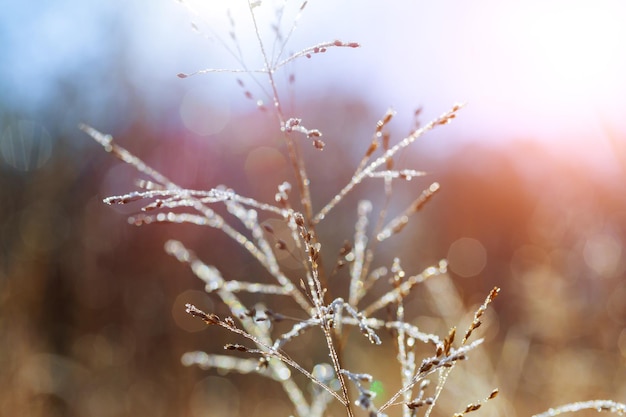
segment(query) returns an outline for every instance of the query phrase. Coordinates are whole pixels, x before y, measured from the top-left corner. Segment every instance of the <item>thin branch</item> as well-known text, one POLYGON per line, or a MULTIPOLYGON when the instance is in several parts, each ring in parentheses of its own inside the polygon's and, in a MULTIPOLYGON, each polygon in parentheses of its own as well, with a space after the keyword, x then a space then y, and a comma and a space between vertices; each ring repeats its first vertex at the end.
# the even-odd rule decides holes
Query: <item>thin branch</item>
POLYGON ((421 128, 416 130, 397 144, 391 148, 361 171, 354 175, 350 182, 321 210, 313 218, 312 223, 317 224, 357 185, 365 178, 372 174, 377 168, 384 164, 393 156, 398 152, 408 146, 424 134, 437 126, 446 124, 456 117, 456 114, 463 105, 454 105, 450 110, 421 128))
POLYGON ((552 417, 569 412, 576 412, 588 409, 594 409, 599 412, 605 411, 616 414, 621 416, 626 414, 626 404, 620 403, 610 400, 590 400, 592 401, 578 402, 562 405, 558 407, 550 409, 542 413, 534 415, 533 417, 552 417))
POLYGON ((404 386, 393 395, 379 410, 378 415, 387 408, 395 404, 397 399, 419 382, 429 375, 440 369, 448 367, 460 360, 467 359, 466 354, 475 348, 483 342, 483 338, 471 343, 471 344, 459 347, 458 349, 450 349, 449 355, 441 356, 434 356, 423 360, 416 374, 412 379, 410 383, 404 386))
POLYGON ((447 273, 447 262, 443 259, 437 267, 433 266, 427 268, 421 273, 408 278, 395 288, 388 292, 363 310, 363 314, 370 316, 375 312, 397 301, 398 296, 406 296, 414 286, 427 280, 432 277, 447 273))
MULTIPOLYGON (((346 400, 341 397, 326 385, 288 356, 280 351, 275 349, 264 341, 252 334, 235 326, 233 320, 228 318, 223 320, 214 314, 208 314, 190 304, 186 304, 186 311, 193 316, 201 319, 210 325, 217 325, 252 341, 258 346, 264 349, 259 351, 242 347, 236 350, 246 351, 252 353, 257 353, 275 358, 287 365, 295 369, 304 375, 310 380, 331 394, 345 406, 347 407, 346 400)), ((240 345, 235 346, 240 347, 240 345)))

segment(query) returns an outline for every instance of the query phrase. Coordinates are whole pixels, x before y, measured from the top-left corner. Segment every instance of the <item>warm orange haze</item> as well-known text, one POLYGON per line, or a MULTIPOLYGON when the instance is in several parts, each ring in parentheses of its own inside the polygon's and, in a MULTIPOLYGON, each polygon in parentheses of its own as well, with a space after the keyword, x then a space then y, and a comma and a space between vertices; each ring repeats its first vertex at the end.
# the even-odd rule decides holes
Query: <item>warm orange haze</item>
MULTIPOLYGON (((303 3, 272 1, 158 1, 149 3, 66 2, 62 5, 14 4, 0 18, 0 32, 5 58, 0 65, 0 366, 0 415, 59 416, 264 416, 315 415, 314 399, 329 397, 328 415, 347 415, 343 397, 352 399, 354 416, 367 415, 362 389, 351 372, 368 372, 374 379, 362 385, 376 394, 370 409, 392 416, 425 414, 433 399, 432 416, 532 416, 562 404, 592 400, 626 401, 626 27, 626 4, 620 1, 430 2, 319 1, 303 3), (267 356, 250 350, 261 345, 241 334, 247 320, 280 336, 300 322, 306 329, 267 356), (398 392, 409 356, 400 346, 417 356, 415 372, 441 366, 428 385, 413 387, 411 409, 398 392), (173 195, 174 185, 193 190, 210 190, 223 184, 249 200, 238 200, 248 211, 238 210, 231 194, 173 195), (367 172, 366 166, 435 119, 435 127, 367 172), (336 321, 347 320, 360 327, 347 334, 307 314, 307 302, 336 321), (274 379, 255 374, 259 357, 289 365, 270 365, 274 379), (285 380, 301 386, 307 408, 286 394, 285 380), (208 211, 195 213, 200 200, 234 228, 225 230, 208 211), (116 146, 126 149, 172 181, 152 174, 116 146), (294 175, 294 152, 301 156, 308 181, 294 175), (345 309, 339 318, 316 304, 342 297, 330 310, 345 309), (284 196, 304 218, 284 216, 284 196), (340 383, 330 344, 336 348, 346 388, 340 383), (443 387, 444 361, 457 362, 443 387), (108 196, 122 196, 129 204, 104 205, 108 196), (267 79, 267 66, 275 68, 275 92, 267 79), (81 122, 114 137, 115 143, 83 126, 81 122), (221 370, 209 365, 209 355, 219 355, 221 370), (310 186, 310 208, 298 192, 310 186), (151 200, 127 192, 154 190, 151 200), (316 44, 298 59, 282 61, 316 44), (462 343, 466 330, 474 327, 472 337, 462 343), (342 195, 326 214, 325 204, 342 195), (420 342, 417 330, 433 337, 420 342), (247 293, 238 283, 255 283, 247 293), (317 295, 314 277, 325 288, 317 295), (349 313, 352 305, 367 318, 349 313), (369 262, 364 249, 376 249, 369 262), (378 301, 394 293, 393 303, 378 301)), ((577 416, 619 413, 607 403, 595 403, 577 416)))

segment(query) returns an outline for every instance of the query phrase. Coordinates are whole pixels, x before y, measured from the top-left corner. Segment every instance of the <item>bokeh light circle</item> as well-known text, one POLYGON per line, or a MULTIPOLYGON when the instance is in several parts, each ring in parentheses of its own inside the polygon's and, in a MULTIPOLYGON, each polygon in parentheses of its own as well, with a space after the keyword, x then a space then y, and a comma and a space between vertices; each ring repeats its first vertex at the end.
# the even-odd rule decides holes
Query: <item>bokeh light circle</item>
POLYGON ((463 277, 470 277, 475 276, 482 272, 487 263, 487 255, 486 250, 480 241, 472 238, 463 237, 452 243, 448 251, 448 261, 450 269, 455 273, 463 277))

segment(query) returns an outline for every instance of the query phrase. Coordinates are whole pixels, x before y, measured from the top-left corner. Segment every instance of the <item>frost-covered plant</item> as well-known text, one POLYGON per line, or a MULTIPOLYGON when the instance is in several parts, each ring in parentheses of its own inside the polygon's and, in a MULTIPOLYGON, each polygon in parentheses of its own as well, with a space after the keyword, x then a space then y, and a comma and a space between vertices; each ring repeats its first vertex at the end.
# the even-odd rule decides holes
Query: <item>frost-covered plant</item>
MULTIPOLYGON (((398 258, 387 261, 388 267, 373 268, 377 246, 398 233, 441 187, 433 182, 404 210, 389 219, 393 184, 425 175, 421 170, 394 169, 393 158, 430 130, 451 123, 462 106, 454 105, 439 117, 394 142, 386 130, 395 113, 389 109, 374 126, 372 139, 347 183, 317 213, 310 188, 315 179, 306 168, 300 144, 302 136, 322 152, 325 148, 320 130, 307 127, 302 115, 287 115, 276 80, 277 73, 293 61, 338 48, 359 48, 359 43, 340 40, 322 42, 289 55, 284 53, 307 1, 301 3, 296 17, 286 31, 279 22, 273 28, 275 36, 273 45, 267 45, 257 22, 256 11, 267 4, 249 0, 248 7, 264 66, 259 69, 249 69, 238 48, 234 27, 230 37, 235 46, 222 42, 243 66, 239 70, 208 69, 189 74, 179 74, 180 78, 215 72, 245 73, 264 86, 293 170, 296 184, 277 184, 277 193, 266 201, 250 198, 222 185, 204 191, 182 188, 115 142, 111 137, 85 125, 80 127, 110 152, 147 177, 140 182, 140 190, 104 199, 106 204, 125 204, 140 200, 147 202, 140 213, 129 218, 131 224, 170 223, 187 223, 219 229, 249 253, 275 279, 273 284, 258 283, 224 276, 220 270, 203 262, 181 242, 170 240, 165 245, 165 252, 189 266, 194 274, 204 282, 206 292, 219 298, 231 311, 225 318, 187 303, 186 312, 213 327, 220 327, 242 337, 242 343, 224 345, 226 350, 250 354, 249 358, 198 352, 186 353, 182 359, 184 364, 244 373, 253 372, 280 383, 293 406, 295 415, 302 417, 324 416, 331 401, 339 402, 349 417, 359 408, 371 416, 384 416, 392 406, 400 407, 404 416, 431 415, 446 384, 447 378, 457 362, 465 360, 483 339, 472 340, 473 331, 481 325, 485 310, 498 294, 500 288, 494 288, 474 314, 474 318, 459 342, 455 326, 443 337, 422 331, 405 316, 405 300, 424 281, 445 275, 447 263, 443 260, 418 272, 405 271, 398 258), (349 280, 343 283, 344 297, 330 299, 321 259, 327 256, 316 228, 358 186, 368 180, 379 181, 387 202, 376 216, 372 216, 373 204, 365 199, 357 205, 354 237, 342 246, 335 268, 349 268, 349 280), (347 334, 356 327, 363 336, 363 343, 380 345, 382 330, 394 335, 399 374, 399 389, 387 398, 377 399, 371 385, 375 377, 363 369, 347 369, 342 358, 347 334), (280 312, 244 304, 237 296, 241 293, 264 294, 293 299, 303 314, 287 332, 277 332, 272 324, 285 318, 280 312), (331 364, 319 363, 309 370, 289 356, 290 342, 315 328, 320 329, 331 364), (283 270, 275 253, 287 249, 288 243, 296 247, 293 251, 302 266, 298 273, 283 270), (291 243, 279 238, 266 219, 281 220, 289 231, 291 243), (392 287, 368 303, 363 302, 368 294, 378 294, 382 277, 389 277, 392 287), (311 395, 291 377, 293 371, 302 374, 313 387, 311 395), (222 203, 233 218, 225 218, 211 207, 222 203), (372 232, 368 232, 372 217, 377 218, 372 232), (438 375, 433 388, 428 377, 438 375), (236 221, 242 224, 245 231, 235 226, 236 221)), ((624 406, 618 403, 597 401, 548 411, 541 416, 591 407, 623 414, 624 406)), ((483 400, 468 405, 454 416, 461 416, 479 409, 483 403, 496 397, 498 390, 494 388, 483 400)), ((314 160, 317 170, 324 160, 314 160)), ((259 100, 259 106, 266 110, 265 101, 259 100)), ((283 4, 276 15, 282 18, 283 4)), ((245 81, 236 79, 244 89, 245 81)), ((246 89, 245 96, 254 96, 246 89)))

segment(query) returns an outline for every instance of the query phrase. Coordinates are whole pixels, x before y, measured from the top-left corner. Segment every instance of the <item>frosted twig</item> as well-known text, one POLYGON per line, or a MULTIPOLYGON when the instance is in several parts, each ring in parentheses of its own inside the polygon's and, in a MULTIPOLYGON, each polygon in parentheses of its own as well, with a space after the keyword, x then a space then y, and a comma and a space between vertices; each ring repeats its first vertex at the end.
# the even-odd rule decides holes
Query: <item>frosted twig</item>
MULTIPOLYGON (((157 171, 149 167, 140 159, 122 147, 116 144, 110 135, 105 135, 87 125, 81 124, 80 128, 88 134, 104 147, 106 151, 112 153, 123 161, 131 165, 140 172, 149 176, 156 182, 171 190, 178 191, 184 190, 157 171)), ((226 223, 222 217, 210 208, 205 205, 198 199, 190 197, 190 207, 192 207, 206 218, 206 222, 202 221, 196 218, 188 217, 183 221, 189 220, 193 223, 205 225, 220 229, 229 237, 240 244, 252 254, 263 266, 267 267, 266 259, 263 253, 245 236, 226 223)), ((146 220, 149 221, 154 218, 148 217, 137 216, 130 219, 133 223, 142 223, 146 220)), ((163 221, 167 221, 166 217, 163 221)))
POLYGON ((483 338, 471 343, 471 344, 459 347, 458 349, 451 348, 449 355, 441 356, 434 356, 423 360, 415 375, 411 380, 409 384, 405 385, 392 396, 385 404, 381 406, 377 415, 381 415, 380 412, 395 404, 397 399, 407 391, 411 389, 414 385, 422 380, 427 376, 440 369, 450 366, 460 360, 463 360, 467 358, 467 353, 475 348, 483 342, 483 338))
POLYGON ((471 335, 474 330, 479 327, 482 323, 481 318, 490 303, 496 298, 500 291, 500 288, 494 287, 489 294, 483 303, 474 314, 474 318, 472 322, 468 328, 465 334, 461 343, 465 344, 471 335))
MULTIPOLYGON (((407 338, 404 329, 402 327, 397 330, 397 348, 398 346, 397 358, 400 365, 401 382, 402 386, 408 386, 415 373, 416 366, 415 361, 415 354, 411 348, 410 348, 415 341, 411 338, 407 338), (411 345, 407 351, 407 344, 411 345)), ((404 305, 402 296, 398 296, 396 314, 397 320, 400 322, 404 322, 404 305)), ((409 389, 403 393, 403 398, 405 403, 410 402, 412 394, 412 389, 409 389)), ((404 417, 410 417, 412 411, 408 408, 403 408, 403 413, 404 417)))
MULTIPOLYGON (((473 321, 469 326, 461 342, 461 346, 465 346, 473 331, 479 327, 482 323, 481 318, 488 306, 497 296, 500 290, 498 287, 494 287, 479 308, 475 312, 473 321)), ((452 371, 453 367, 452 365, 451 367, 442 371, 436 389, 435 394, 432 398, 432 401, 425 413, 425 417, 429 417, 433 410, 437 401, 441 394, 448 377, 452 371)), ((443 351, 446 355, 450 349, 457 329, 453 328, 446 339, 444 340, 443 345, 439 345, 437 349, 438 353, 443 351)))
MULTIPOLYGON (((217 294, 228 307, 233 315, 239 318, 247 333, 254 338, 253 341, 257 342, 262 346, 267 346, 271 341, 267 330, 262 326, 257 326, 251 318, 246 315, 247 310, 234 293, 221 288, 224 283, 224 279, 216 268, 207 265, 198 260, 192 252, 187 250, 181 243, 173 240, 166 243, 165 248, 167 253, 177 258, 181 262, 189 263, 196 276, 205 282, 208 291, 216 291, 217 294)), ((292 382, 281 381, 283 388, 292 402, 298 409, 299 415, 307 415, 309 407, 300 389, 292 382)), ((276 376, 286 373, 285 363, 278 361, 270 361, 269 365, 276 376)))
MULTIPOLYGON (((306 0, 301 3, 297 14, 293 19, 291 28, 283 38, 280 48, 278 52, 275 56, 275 61, 278 61, 282 55, 291 37, 297 26, 297 23, 301 16, 303 11, 309 2, 306 0)), ((274 68, 277 68, 276 63, 277 62, 273 62, 274 68)), ((278 35, 276 39, 278 41, 278 35)), ((282 18, 282 12, 281 15, 282 18)))
MULTIPOLYGON (((312 216, 311 198, 308 175, 305 167, 305 163, 298 149, 297 145, 287 132, 284 132, 284 137, 287 147, 287 149, 292 168, 297 180, 297 185, 300 192, 300 201, 303 206, 304 214, 308 221, 312 216)), ((267 74, 268 80, 272 93, 273 104, 276 111, 281 129, 285 126, 285 117, 279 96, 274 74, 277 67, 272 67, 270 59, 266 51, 258 26, 257 20, 252 7, 249 7, 249 9, 253 24, 257 42, 266 68, 268 69, 267 74)))
POLYGON ((347 376, 355 385, 359 392, 359 396, 355 403, 359 407, 367 411, 370 416, 375 415, 386 416, 383 414, 379 414, 373 403, 373 400, 377 394, 374 391, 367 389, 362 385, 365 383, 371 383, 373 379, 371 375, 363 373, 353 373, 342 368, 341 373, 347 376))
POLYGON ((312 223, 316 224, 321 220, 357 185, 366 177, 375 171, 379 167, 385 163, 400 150, 405 148, 428 131, 440 125, 445 125, 455 118, 457 112, 463 106, 459 105, 454 105, 450 110, 426 125, 416 130, 397 144, 388 150, 381 156, 369 164, 366 168, 354 175, 349 183, 321 210, 313 218, 312 223))
POLYGON ((308 320, 297 323, 287 332, 283 334, 274 341, 273 348, 276 349, 282 349, 283 346, 290 341, 291 341, 309 329, 320 325, 319 321, 314 319, 308 320))
POLYGON ((497 397, 499 390, 495 388, 486 398, 480 401, 471 403, 467 405, 463 411, 459 413, 455 413, 453 417, 462 417, 469 413, 480 409, 484 403, 493 399, 497 397))
POLYGON ((354 259, 352 263, 350 272, 351 276, 349 290, 349 304, 356 306, 363 294, 361 290, 363 285, 362 276, 368 239, 367 236, 368 216, 372 210, 372 202, 365 200, 359 202, 358 209, 358 218, 355 227, 355 231, 353 251, 353 255, 354 259))
POLYGON ((376 237, 378 241, 382 241, 399 232, 405 227, 409 220, 409 216, 415 213, 421 209, 439 189, 439 184, 435 182, 422 192, 420 196, 410 204, 411 205, 398 216, 392 220, 378 233, 376 237))
POLYGON ((186 78, 198 75, 206 74, 211 73, 248 73, 246 74, 253 73, 265 73, 269 72, 265 69, 249 70, 251 69, 232 69, 222 68, 218 69, 214 68, 208 68, 206 69, 198 70, 193 72, 187 73, 179 73, 176 75, 180 78, 186 78))
POLYGON ((320 43, 316 45, 306 48, 298 52, 293 54, 287 58, 273 66, 273 70, 276 70, 296 59, 305 56, 310 59, 313 54, 326 52, 327 48, 338 47, 343 47, 356 48, 360 47, 360 44, 356 42, 345 42, 338 40, 333 41, 320 43))
POLYGON ((268 368, 260 367, 258 359, 249 359, 239 358, 229 355, 208 354, 202 351, 186 352, 181 358, 181 363, 185 366, 197 366, 202 370, 215 369, 225 372, 237 372, 242 374, 255 373, 268 377, 280 382, 284 379, 279 376, 272 373, 268 368))
POLYGON ((605 411, 619 415, 626 415, 626 404, 620 403, 610 400, 592 400, 590 401, 578 402, 562 405, 558 407, 552 408, 542 413, 534 415, 533 417, 553 417, 564 413, 573 412, 589 409, 594 409, 599 412, 605 411))
MULTIPOLYGON (((207 291, 216 291, 218 295, 236 317, 239 317, 245 329, 251 334, 255 334, 259 341, 263 341, 265 344, 270 343, 269 335, 264 331, 262 326, 256 326, 252 320, 244 314, 248 311, 233 293, 222 288, 224 281, 217 269, 206 265, 199 260, 179 242, 173 241, 169 241, 166 245, 166 252, 176 257, 179 261, 189 263, 195 275, 206 283, 207 291)), ((308 407, 307 403, 298 387, 291 380, 281 380, 282 385, 284 390, 297 407, 300 415, 307 415, 308 411, 308 407)), ((272 369, 273 373, 277 375, 281 375, 285 373, 285 365, 281 362, 270 361, 269 365, 272 369)))
POLYGON ((311 140, 315 148, 319 150, 324 150, 325 144, 320 138, 323 134, 317 129, 309 129, 301 124, 301 119, 295 118, 291 118, 286 121, 282 127, 282 130, 287 133, 298 132, 304 134, 307 138, 311 140))
POLYGON ((366 316, 370 316, 375 312, 396 301, 399 295, 403 297, 407 295, 415 285, 419 284, 432 277, 447 273, 447 262, 442 259, 437 267, 433 266, 427 268, 419 274, 410 277, 395 288, 391 290, 363 310, 363 312, 366 316))
MULTIPOLYGON (((365 327, 374 330, 380 329, 397 330, 401 330, 409 337, 415 340, 418 340, 426 344, 434 344, 436 345, 440 343, 440 338, 436 335, 422 332, 415 326, 405 322, 399 321, 386 321, 374 318, 366 318, 362 317, 358 318, 350 316, 341 316, 341 325, 357 326, 361 328, 365 327)), ((280 349, 288 343, 304 333, 309 329, 320 325, 319 319, 310 319, 295 324, 289 331, 277 338, 273 345, 275 349, 280 349)))
MULTIPOLYGON (((161 213, 155 216, 132 216, 128 219, 131 223, 138 224, 148 223, 153 221, 162 222, 192 223, 199 225, 204 225, 220 229, 227 235, 246 249, 268 270, 306 311, 310 306, 308 301, 292 283, 280 271, 273 255, 269 257, 244 235, 233 228, 218 214, 193 195, 193 190, 185 191, 157 171, 150 168, 138 158, 115 143, 110 135, 104 135, 96 130, 85 125, 80 125, 82 129, 96 140, 108 151, 113 153, 121 159, 135 167, 139 171, 145 173, 158 183, 162 184, 174 193, 181 192, 186 200, 188 195, 189 206, 199 212, 202 216, 186 213, 179 214, 173 213, 161 213)), ((224 190, 215 189, 208 192, 206 197, 222 199, 226 201, 236 200, 242 203, 256 206, 265 209, 274 206, 264 205, 252 199, 240 197, 235 193, 224 190)), ((112 198, 111 202, 120 204, 140 198, 143 193, 131 193, 126 196, 112 198)), ((147 191, 148 195, 156 195, 163 191, 147 191)), ((286 215, 286 211, 276 208, 281 215, 286 215)))
MULTIPOLYGON (((239 64, 241 68, 234 69, 208 70, 200 71, 190 74, 181 73, 177 75, 182 78, 200 73, 213 72, 240 72, 253 73, 258 71, 247 68, 240 49, 239 44, 235 42, 236 53, 222 37, 213 30, 211 25, 207 22, 203 15, 196 10, 187 0, 177 0, 184 5, 191 14, 204 21, 207 25, 206 26, 211 33, 211 36, 219 42, 222 46, 239 64)), ((230 31, 231 39, 235 40, 235 34, 234 29, 230 31)), ((198 32, 200 32, 196 24, 192 22, 192 27, 198 32)), ((231 25, 233 22, 231 17, 231 19, 231 25)))
POLYGON ((110 152, 119 159, 133 166, 138 171, 147 175, 155 181, 156 183, 161 184, 166 188, 171 189, 179 189, 179 187, 162 174, 148 166, 145 162, 114 142, 113 137, 110 135, 101 133, 92 127, 82 123, 79 124, 79 128, 90 136, 104 148, 106 152, 110 152))
POLYGON ((342 312, 345 311, 355 320, 359 327, 362 334, 367 337, 370 342, 377 345, 381 344, 381 340, 376 334, 371 327, 367 325, 367 321, 363 314, 356 311, 351 305, 347 303, 341 298, 337 298, 329 305, 328 310, 329 314, 334 316, 333 320, 340 319, 343 317, 342 312))
POLYGON ((406 169, 404 170, 391 170, 379 171, 373 172, 368 175, 369 178, 397 179, 403 179, 409 181, 415 177, 424 176, 428 173, 421 171, 406 169))
POLYGON ((242 196, 229 189, 215 188, 208 191, 185 189, 176 189, 137 191, 132 192, 122 195, 106 197, 103 201, 107 204, 126 204, 143 199, 151 199, 156 198, 156 201, 143 208, 143 210, 151 210, 163 207, 171 208, 183 206, 193 207, 193 198, 204 204, 232 201, 236 201, 247 206, 274 213, 279 215, 285 219, 290 213, 290 210, 282 209, 273 205, 260 202, 254 199, 242 196))
POLYGON ((374 136, 364 156, 357 167, 354 175, 359 174, 365 167, 368 161, 373 154, 378 148, 381 144, 381 142, 384 138, 383 130, 387 123, 389 123, 396 113, 393 109, 388 109, 383 117, 377 122, 374 136))
MULTIPOLYGON (((258 353, 264 356, 269 356, 277 359, 281 362, 293 368, 301 373, 339 400, 346 407, 346 401, 329 387, 318 379, 292 359, 280 351, 275 349, 270 345, 256 336, 235 326, 234 321, 228 318, 223 320, 214 314, 208 314, 190 304, 186 304, 186 311, 193 316, 201 319, 210 325, 218 325, 232 332, 250 340, 263 350, 250 349, 237 345, 230 345, 235 347, 239 350, 254 353, 258 353)), ((269 365, 273 362, 269 360, 269 365)))
POLYGON ((283 288, 285 293, 290 294, 299 305, 307 312, 311 313, 311 306, 308 300, 304 296, 283 273, 280 268, 271 247, 265 238, 263 231, 257 220, 257 213, 253 210, 247 210, 235 200, 227 201, 227 207, 230 212, 242 221, 246 228, 251 231, 252 235, 256 242, 256 246, 264 253, 265 265, 267 269, 283 288))
POLYGON ((304 217, 300 214, 295 214, 294 220, 299 229, 300 235, 304 244, 304 248, 308 256, 308 260, 311 267, 310 271, 307 275, 310 293, 316 308, 316 313, 321 323, 321 327, 323 332, 335 372, 341 388, 343 400, 342 403, 346 406, 346 410, 349 417, 353 417, 353 412, 350 405, 348 391, 343 375, 340 372, 341 368, 339 359, 332 336, 331 329, 331 322, 327 317, 329 310, 324 304, 323 300, 324 292, 319 279, 318 261, 320 252, 320 243, 313 243, 313 238, 311 234, 307 229, 304 222, 304 217))

